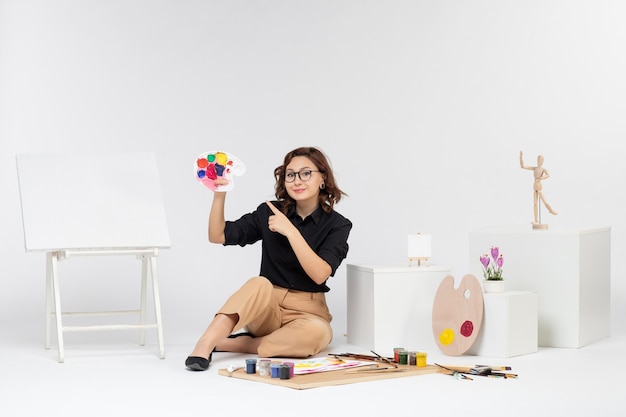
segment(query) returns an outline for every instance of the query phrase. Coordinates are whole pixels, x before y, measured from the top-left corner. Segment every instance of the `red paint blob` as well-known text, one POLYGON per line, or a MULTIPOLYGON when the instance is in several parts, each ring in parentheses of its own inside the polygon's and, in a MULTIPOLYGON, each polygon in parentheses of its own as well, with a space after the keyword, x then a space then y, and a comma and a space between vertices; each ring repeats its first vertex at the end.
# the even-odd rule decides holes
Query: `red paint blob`
POLYGON ((217 173, 214 164, 210 164, 207 168, 206 171, 206 175, 209 179, 213 180, 217 179, 217 173))
POLYGON ((460 332, 463 336, 468 337, 473 333, 473 324, 472 322, 468 320, 463 323, 461 327, 460 332))
POLYGON ((200 168, 205 168, 207 167, 209 163, 207 159, 201 158, 197 160, 197 166, 200 168))

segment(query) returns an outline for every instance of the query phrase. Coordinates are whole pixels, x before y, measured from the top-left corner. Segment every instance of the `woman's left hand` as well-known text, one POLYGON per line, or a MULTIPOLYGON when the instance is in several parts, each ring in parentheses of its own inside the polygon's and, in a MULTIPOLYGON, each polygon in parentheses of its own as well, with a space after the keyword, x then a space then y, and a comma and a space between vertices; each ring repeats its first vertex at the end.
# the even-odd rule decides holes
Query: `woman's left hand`
POLYGON ((289 233, 293 231, 294 227, 290 220, 277 208, 269 201, 265 202, 273 213, 273 215, 270 215, 268 219, 268 226, 271 231, 276 232, 288 237, 289 233))

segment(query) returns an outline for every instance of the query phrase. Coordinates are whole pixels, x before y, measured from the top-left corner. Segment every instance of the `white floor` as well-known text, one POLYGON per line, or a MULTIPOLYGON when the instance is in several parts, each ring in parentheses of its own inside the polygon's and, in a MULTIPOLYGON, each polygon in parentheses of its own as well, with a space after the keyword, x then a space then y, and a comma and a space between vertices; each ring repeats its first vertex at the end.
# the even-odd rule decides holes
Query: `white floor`
MULTIPOLYGON (((31 337, 3 344, 0 359, 0 416, 48 415, 59 416, 146 416, 151 414, 185 416, 239 415, 249 412, 255 416, 294 415, 298 416, 343 415, 419 415, 428 410, 428 415, 491 416, 522 416, 531 415, 626 416, 626 335, 614 335, 579 349, 542 348, 536 353, 505 359, 470 356, 450 357, 437 352, 428 352, 428 362, 452 365, 495 364, 511 366, 520 378, 507 380, 476 377, 471 381, 440 374, 418 376, 300 390, 221 376, 216 371, 231 364, 241 365, 249 355, 216 352, 210 369, 205 372, 189 372, 183 362, 192 346, 166 345, 166 358, 161 360, 154 345, 139 347, 125 337, 110 336, 111 342, 66 342, 65 363, 58 363, 56 346, 47 351, 31 337)), ((343 337, 336 339, 325 353, 369 353, 363 349, 348 345, 343 337)))

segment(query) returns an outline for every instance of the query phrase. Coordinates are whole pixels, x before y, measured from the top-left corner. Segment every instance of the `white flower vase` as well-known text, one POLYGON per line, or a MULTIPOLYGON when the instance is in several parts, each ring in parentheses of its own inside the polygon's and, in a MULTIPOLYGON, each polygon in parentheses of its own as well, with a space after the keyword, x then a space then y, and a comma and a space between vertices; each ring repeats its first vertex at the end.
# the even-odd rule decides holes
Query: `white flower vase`
POLYGON ((485 293, 500 293, 504 292, 504 280, 484 280, 483 283, 483 289, 485 293))

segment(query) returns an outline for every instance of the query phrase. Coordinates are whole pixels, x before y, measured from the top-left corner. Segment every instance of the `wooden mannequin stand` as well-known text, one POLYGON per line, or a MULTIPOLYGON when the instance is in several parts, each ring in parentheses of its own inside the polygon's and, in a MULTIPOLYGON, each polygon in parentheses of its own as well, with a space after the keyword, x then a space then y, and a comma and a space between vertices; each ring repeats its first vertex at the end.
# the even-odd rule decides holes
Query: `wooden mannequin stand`
POLYGON ((541 201, 538 201, 538 222, 532 222, 532 226, 533 230, 545 230, 549 229, 547 224, 542 224, 541 221, 541 201))

